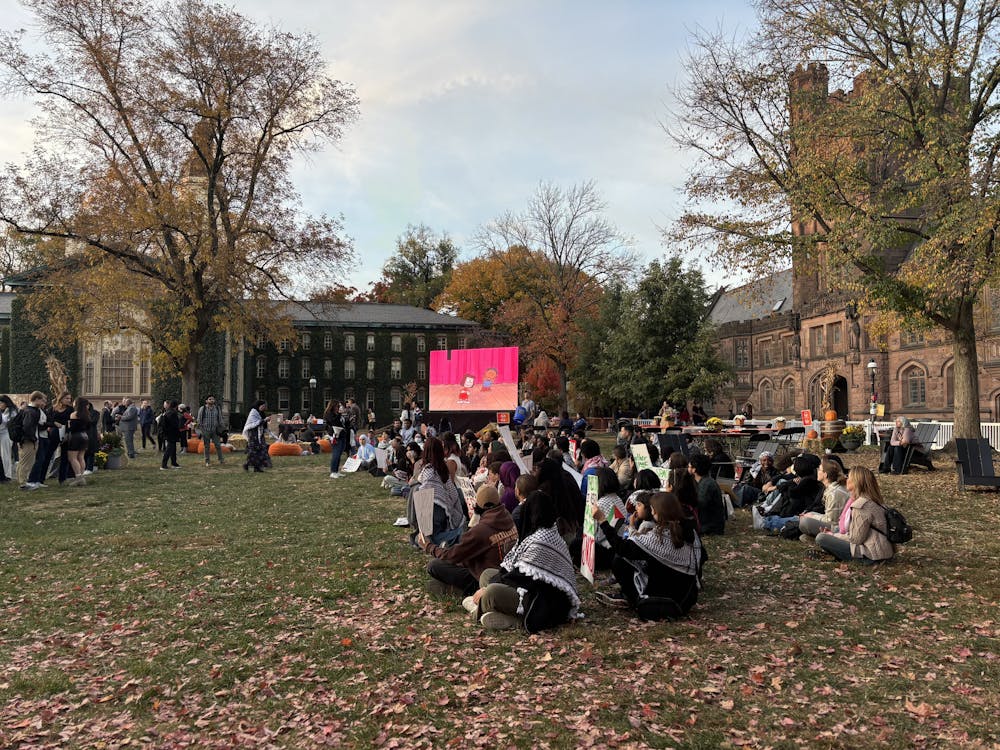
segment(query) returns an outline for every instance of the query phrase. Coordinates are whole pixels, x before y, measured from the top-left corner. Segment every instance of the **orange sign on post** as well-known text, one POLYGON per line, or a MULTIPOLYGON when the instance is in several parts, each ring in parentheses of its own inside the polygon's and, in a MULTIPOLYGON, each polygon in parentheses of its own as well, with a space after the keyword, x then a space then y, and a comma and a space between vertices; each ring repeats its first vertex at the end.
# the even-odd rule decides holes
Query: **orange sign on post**
POLYGON ((801 417, 803 424, 803 426, 808 427, 813 425, 811 410, 806 409, 801 412, 801 417))
POLYGON ((497 412, 496 416, 496 420, 497 424, 510 424, 510 414, 507 412, 497 412))

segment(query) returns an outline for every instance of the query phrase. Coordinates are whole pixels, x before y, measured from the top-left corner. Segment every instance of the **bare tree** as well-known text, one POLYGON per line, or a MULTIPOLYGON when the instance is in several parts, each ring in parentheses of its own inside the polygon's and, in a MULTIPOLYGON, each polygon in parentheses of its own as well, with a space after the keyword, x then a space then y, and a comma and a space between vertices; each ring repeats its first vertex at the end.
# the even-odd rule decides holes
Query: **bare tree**
POLYGON ((39 318, 41 336, 56 340, 130 327, 147 335, 160 369, 182 375, 184 400, 196 402, 199 358, 207 336, 218 329, 240 335, 286 336, 291 322, 276 316, 269 299, 282 295, 293 276, 330 277, 352 253, 340 236, 339 221, 326 217, 303 218, 288 173, 293 156, 336 140, 359 111, 353 88, 330 78, 315 39, 259 27, 230 9, 196 0, 172 0, 158 5, 145 0, 28 0, 27 7, 35 14, 44 52, 25 51, 21 32, 0 35, 0 58, 9 91, 34 98, 41 106, 36 149, 25 165, 0 176, 0 220, 24 235, 61 239, 49 247, 47 283, 39 286, 30 303, 39 318), (60 315, 46 314, 57 303, 60 315))
POLYGON ((592 181, 565 189, 543 182, 529 201, 526 210, 520 213, 507 212, 481 228, 473 240, 483 253, 503 263, 513 263, 509 271, 515 274, 517 283, 529 292, 523 296, 525 314, 531 316, 531 326, 541 333, 535 353, 548 357, 558 369, 562 405, 567 403, 567 374, 578 354, 582 326, 596 318, 604 284, 627 276, 636 262, 626 240, 615 226, 604 217, 606 206, 592 181), (530 253, 510 253, 510 248, 527 248, 530 253))
POLYGON ((800 268, 823 266, 830 281, 871 309, 888 311, 910 325, 940 326, 953 341, 956 437, 979 437, 979 388, 974 311, 982 289, 997 273, 996 237, 1000 226, 1000 197, 997 190, 997 155, 1000 151, 1000 49, 996 43, 1000 5, 996 0, 928 4, 914 0, 762 0, 759 30, 739 41, 716 34, 700 34, 687 65, 689 84, 677 94, 682 107, 670 130, 677 142, 700 156, 686 187, 693 205, 680 221, 678 235, 697 244, 714 241, 721 261, 746 270, 794 257, 800 268))

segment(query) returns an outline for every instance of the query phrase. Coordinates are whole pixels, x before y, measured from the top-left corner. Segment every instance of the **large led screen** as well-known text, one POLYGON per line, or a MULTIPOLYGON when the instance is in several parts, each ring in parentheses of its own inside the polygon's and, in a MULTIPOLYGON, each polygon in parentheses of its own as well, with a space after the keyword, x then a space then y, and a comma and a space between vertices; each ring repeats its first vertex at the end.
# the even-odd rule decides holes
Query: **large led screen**
POLYGON ((428 410, 436 412, 461 411, 508 411, 517 408, 518 399, 518 347, 498 347, 494 348, 447 350, 431 351, 430 356, 430 381, 428 410))

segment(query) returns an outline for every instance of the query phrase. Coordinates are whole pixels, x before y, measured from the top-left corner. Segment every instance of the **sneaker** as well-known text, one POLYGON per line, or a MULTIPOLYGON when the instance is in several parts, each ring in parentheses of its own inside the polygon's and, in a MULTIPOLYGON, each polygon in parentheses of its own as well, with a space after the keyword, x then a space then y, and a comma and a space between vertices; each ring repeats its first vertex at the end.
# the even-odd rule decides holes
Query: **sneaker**
POLYGON ((178 465, 173 465, 168 468, 172 469, 178 469, 182 468, 178 465))
POLYGON ((515 616, 495 611, 491 611, 484 614, 480 617, 480 624, 485 628, 491 630, 509 630, 518 628, 520 625, 520 620, 515 616))
POLYGON ((473 596, 468 596, 463 599, 462 604, 463 608, 470 614, 475 614, 478 610, 478 603, 474 601, 473 596))
POLYGON ((35 483, 33 489, 46 488, 48 486, 41 482, 38 483, 35 483))
POLYGON ((93 470, 88 469, 83 472, 84 477, 85 476, 88 476, 93 474, 94 473, 93 470))
POLYGON ((20 485, 20 490, 31 490, 36 489, 37 486, 36 483, 28 482, 23 483, 25 484, 20 485))
POLYGON ((600 591, 595 591, 595 597, 600 603, 610 607, 619 608, 628 608, 629 604, 625 597, 617 593, 608 593, 600 591))
POLYGON ((398 517, 392 526, 397 527, 409 527, 409 522, 407 517, 398 517))
POLYGON ((168 470, 167 467, 161 466, 160 469, 161 471, 165 471, 168 470))
POLYGON ((342 478, 342 474, 341 474, 337 472, 333 472, 328 476, 332 479, 337 479, 342 478))

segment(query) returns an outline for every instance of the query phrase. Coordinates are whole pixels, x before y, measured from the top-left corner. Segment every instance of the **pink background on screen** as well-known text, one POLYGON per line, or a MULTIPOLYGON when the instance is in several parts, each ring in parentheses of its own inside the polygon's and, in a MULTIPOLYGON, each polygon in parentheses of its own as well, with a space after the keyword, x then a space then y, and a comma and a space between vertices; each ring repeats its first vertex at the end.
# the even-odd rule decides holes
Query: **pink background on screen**
POLYGON ((496 383, 518 383, 518 347, 499 347, 495 348, 446 350, 430 351, 429 385, 462 385, 465 374, 472 374, 475 378, 475 387, 481 387, 487 368, 494 367, 497 371, 496 383))

